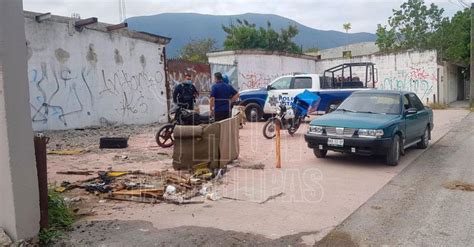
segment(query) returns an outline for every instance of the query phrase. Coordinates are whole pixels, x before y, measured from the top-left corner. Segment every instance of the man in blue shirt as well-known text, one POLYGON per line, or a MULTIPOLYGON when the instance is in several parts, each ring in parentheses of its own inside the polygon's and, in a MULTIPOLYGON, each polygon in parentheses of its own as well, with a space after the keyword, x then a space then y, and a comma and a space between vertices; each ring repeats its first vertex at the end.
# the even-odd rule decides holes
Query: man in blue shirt
POLYGON ((212 87, 210 97, 210 107, 211 113, 214 117, 215 121, 220 121, 231 117, 231 102, 236 101, 239 97, 238 92, 230 85, 223 82, 223 78, 222 73, 218 72, 214 74, 214 79, 215 83, 212 87))

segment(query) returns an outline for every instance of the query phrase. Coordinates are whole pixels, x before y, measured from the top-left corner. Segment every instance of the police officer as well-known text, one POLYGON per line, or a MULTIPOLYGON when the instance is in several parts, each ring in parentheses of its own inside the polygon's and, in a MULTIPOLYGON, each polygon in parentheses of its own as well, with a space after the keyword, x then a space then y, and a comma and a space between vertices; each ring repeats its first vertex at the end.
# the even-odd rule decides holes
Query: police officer
POLYGON ((176 86, 173 93, 173 103, 181 105, 185 108, 189 110, 194 110, 194 105, 195 101, 199 94, 196 88, 193 84, 191 75, 187 72, 185 75, 185 80, 176 86))
POLYGON ((239 94, 231 85, 224 83, 222 73, 218 72, 214 74, 214 79, 215 83, 212 87, 210 97, 210 107, 211 113, 214 117, 215 121, 223 120, 231 117, 231 102, 235 101, 239 98, 239 94))

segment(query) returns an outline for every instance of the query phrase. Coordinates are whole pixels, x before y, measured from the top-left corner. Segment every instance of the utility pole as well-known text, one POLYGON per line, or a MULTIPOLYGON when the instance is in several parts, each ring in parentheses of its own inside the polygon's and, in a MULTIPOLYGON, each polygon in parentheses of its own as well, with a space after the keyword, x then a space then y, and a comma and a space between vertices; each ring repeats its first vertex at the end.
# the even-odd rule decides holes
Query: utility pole
POLYGON ((474 3, 472 3, 471 8, 471 33, 470 52, 470 108, 473 109, 474 107, 474 3))

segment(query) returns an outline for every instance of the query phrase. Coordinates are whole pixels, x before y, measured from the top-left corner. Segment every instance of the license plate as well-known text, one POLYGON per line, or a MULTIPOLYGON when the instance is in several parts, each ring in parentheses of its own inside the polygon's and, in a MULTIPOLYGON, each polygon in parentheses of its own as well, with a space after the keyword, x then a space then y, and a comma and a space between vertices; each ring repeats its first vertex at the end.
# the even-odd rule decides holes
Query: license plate
POLYGON ((345 146, 344 145, 344 139, 333 139, 329 138, 328 141, 328 146, 341 147, 345 146))

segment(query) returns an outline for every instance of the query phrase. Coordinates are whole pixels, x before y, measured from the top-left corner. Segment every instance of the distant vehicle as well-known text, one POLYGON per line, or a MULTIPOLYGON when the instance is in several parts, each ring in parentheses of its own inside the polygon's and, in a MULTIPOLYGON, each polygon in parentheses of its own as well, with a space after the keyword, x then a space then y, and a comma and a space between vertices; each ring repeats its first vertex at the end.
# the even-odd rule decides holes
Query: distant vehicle
POLYGON ((305 137, 308 147, 313 149, 316 158, 325 158, 328 150, 361 155, 386 155, 386 163, 393 166, 397 165, 401 154, 405 154, 405 149, 415 145, 419 148, 426 149, 428 145, 434 125, 433 120, 433 112, 429 107, 425 107, 415 93, 407 92, 375 90, 356 92, 346 99, 335 111, 315 119, 311 121, 309 129, 305 137))
POLYGON ((283 103, 289 106, 297 94, 301 93, 305 90, 316 92, 321 99, 319 104, 315 111, 319 114, 324 114, 330 112, 332 104, 336 106, 355 91, 363 90, 374 87, 376 82, 376 70, 373 63, 345 63, 329 69, 325 71, 323 76, 316 74, 302 74, 296 73, 292 75, 286 75, 277 78, 273 81, 265 88, 244 90, 240 92, 240 97, 241 105, 245 106, 245 113, 248 121, 257 121, 264 117, 266 118, 276 114, 276 105, 283 103), (362 82, 360 77, 354 75, 356 71, 363 71, 365 75, 362 82))

